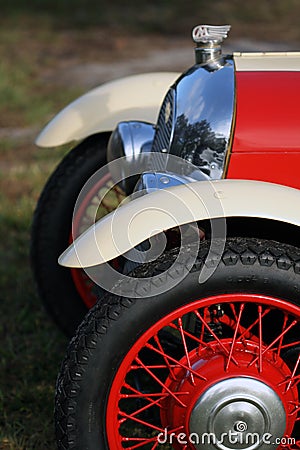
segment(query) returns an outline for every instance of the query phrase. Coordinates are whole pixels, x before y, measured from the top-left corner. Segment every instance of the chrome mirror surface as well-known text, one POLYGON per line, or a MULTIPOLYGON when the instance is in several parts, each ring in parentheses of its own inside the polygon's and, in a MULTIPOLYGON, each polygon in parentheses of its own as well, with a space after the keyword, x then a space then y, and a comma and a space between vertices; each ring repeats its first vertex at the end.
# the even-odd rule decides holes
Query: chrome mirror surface
POLYGON ((186 72, 170 90, 166 96, 159 115, 152 151, 168 152, 184 159, 201 169, 211 179, 221 179, 225 168, 225 162, 232 132, 235 102, 235 86, 234 65, 231 58, 224 58, 224 65, 217 66, 208 64, 202 65, 196 65, 186 72))

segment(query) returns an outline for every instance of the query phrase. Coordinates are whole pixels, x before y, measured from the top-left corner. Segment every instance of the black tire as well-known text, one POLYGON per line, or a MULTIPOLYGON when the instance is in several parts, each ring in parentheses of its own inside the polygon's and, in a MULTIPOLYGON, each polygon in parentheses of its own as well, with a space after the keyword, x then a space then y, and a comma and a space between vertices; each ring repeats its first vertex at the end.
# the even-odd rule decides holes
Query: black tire
MULTIPOLYGON (((204 284, 198 285, 199 274, 208 252, 209 242, 202 243, 195 264, 183 281, 169 291, 151 298, 137 299, 108 295, 90 311, 71 342, 57 382, 56 407, 55 414, 58 449, 116 450, 120 446, 108 441, 106 425, 110 397, 115 390, 118 377, 123 368, 124 358, 136 350, 134 345, 141 340, 146 332, 163 318, 181 308, 188 306, 198 299, 202 302, 209 297, 227 294, 236 295, 244 294, 276 297, 285 301, 289 308, 295 305, 299 321, 293 331, 297 335, 294 340, 299 342, 300 320, 299 298, 300 286, 300 249, 271 241, 241 238, 229 238, 221 260, 212 276, 204 284)), ((168 277, 180 277, 183 271, 179 268, 169 273, 165 270, 174 260, 177 253, 173 250, 147 266, 138 268, 133 273, 140 281, 145 292, 150 293, 155 284, 143 283, 142 278, 161 274, 162 283, 168 277)), ((266 344, 272 339, 272 333, 281 312, 280 308, 271 308, 271 316, 261 319, 268 330, 266 344)), ((298 348, 288 347, 287 351, 282 350, 283 357, 295 361, 300 349, 298 343, 298 348)), ((293 436, 300 440, 300 433, 294 426, 293 436)), ((132 279, 132 289, 138 289, 138 283, 132 279)), ((257 305, 249 302, 250 313, 257 305)), ((155 420, 161 421, 159 414, 153 422, 149 419, 149 423, 157 424, 155 420)), ((175 345, 175 339, 173 335, 170 346, 175 345)), ((118 419, 110 415, 108 420, 113 421, 118 419)), ((288 362, 294 368, 296 362, 288 362)), ((226 333, 234 332, 225 328, 226 333)), ((153 448, 147 445, 140 448, 153 448)), ((118 433, 117 426, 114 433, 118 433)), ((139 359, 144 358, 138 354, 139 359)), ((294 338, 294 333, 289 340, 294 338)), ((216 327, 215 333, 219 332, 216 327)))
POLYGON ((70 270, 59 266, 57 262, 59 256, 69 245, 73 212, 76 200, 83 186, 95 171, 106 164, 106 148, 110 133, 102 133, 88 138, 67 154, 51 176, 46 184, 40 197, 34 214, 31 237, 31 263, 39 295, 43 302, 47 311, 55 322, 66 335, 72 336, 88 309, 74 285, 70 270))

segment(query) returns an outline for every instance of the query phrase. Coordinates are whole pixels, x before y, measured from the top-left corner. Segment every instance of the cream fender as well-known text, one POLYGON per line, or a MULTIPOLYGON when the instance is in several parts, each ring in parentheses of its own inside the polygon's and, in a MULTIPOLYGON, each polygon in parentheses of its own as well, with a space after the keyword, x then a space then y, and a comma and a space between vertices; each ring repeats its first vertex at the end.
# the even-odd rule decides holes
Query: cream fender
POLYGON ((75 100, 54 117, 38 136, 36 140, 36 144, 41 147, 54 147, 74 141, 79 141, 86 137, 99 132, 112 131, 118 122, 126 120, 136 120, 155 123, 157 118, 158 112, 164 97, 168 89, 179 76, 179 73, 172 72, 160 73, 154 73, 135 75, 127 77, 104 84, 92 90, 75 100))
POLYGON ((198 181, 161 190, 150 193, 126 203, 102 219, 80 236, 59 258, 59 263, 64 266, 71 267, 91 267, 108 261, 128 251, 150 237, 173 227, 205 219, 224 217, 254 217, 277 220, 300 226, 300 210, 295 206, 300 204, 300 191, 289 187, 265 182, 241 180, 219 180, 215 181, 198 181))

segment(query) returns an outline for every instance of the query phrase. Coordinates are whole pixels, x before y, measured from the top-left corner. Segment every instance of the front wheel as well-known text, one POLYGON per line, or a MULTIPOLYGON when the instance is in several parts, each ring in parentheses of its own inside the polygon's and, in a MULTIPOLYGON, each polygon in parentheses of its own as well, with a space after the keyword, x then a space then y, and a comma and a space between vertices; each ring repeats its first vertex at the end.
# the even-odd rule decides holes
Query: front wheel
MULTIPOLYGON (((266 450, 270 447, 291 450, 300 447, 300 401, 299 390, 300 368, 300 251, 290 246, 273 242, 248 239, 232 238, 227 241, 222 258, 212 276, 203 284, 199 284, 199 274, 208 252, 209 242, 202 243, 195 264, 183 281, 167 292, 145 299, 111 296, 102 304, 97 304, 87 317, 70 345, 57 385, 56 410, 56 429, 59 448, 119 450, 125 448, 157 449, 161 448, 222 450, 243 448, 266 450)), ((174 258, 174 251, 145 267, 138 268, 134 274, 136 278, 151 277, 160 274, 163 279, 169 276, 181 276, 181 271, 165 271, 174 258)), ((143 285, 143 290, 152 290, 151 282, 143 285)))

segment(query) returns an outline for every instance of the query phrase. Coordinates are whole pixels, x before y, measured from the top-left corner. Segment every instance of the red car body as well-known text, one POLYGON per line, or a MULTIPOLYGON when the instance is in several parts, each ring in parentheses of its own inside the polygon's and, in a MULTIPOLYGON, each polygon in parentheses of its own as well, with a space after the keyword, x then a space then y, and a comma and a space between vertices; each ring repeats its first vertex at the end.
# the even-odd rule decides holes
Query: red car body
POLYGON ((300 178, 299 174, 300 160, 300 121, 299 116, 300 94, 300 72, 294 71, 276 71, 236 71, 236 114, 233 143, 226 178, 249 179, 276 183, 300 189, 300 178))

